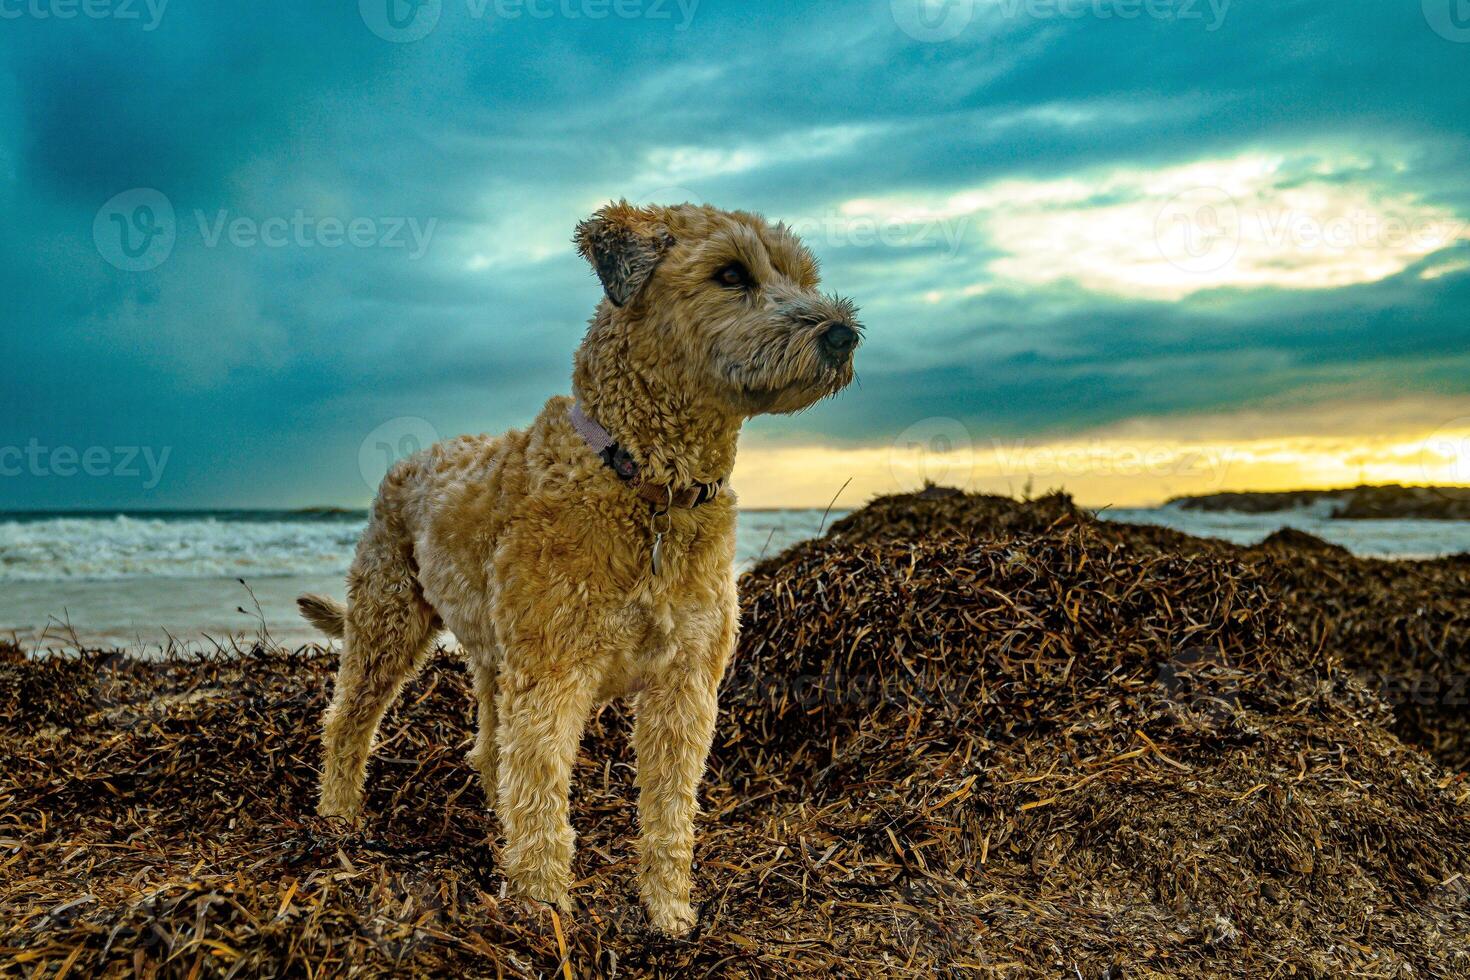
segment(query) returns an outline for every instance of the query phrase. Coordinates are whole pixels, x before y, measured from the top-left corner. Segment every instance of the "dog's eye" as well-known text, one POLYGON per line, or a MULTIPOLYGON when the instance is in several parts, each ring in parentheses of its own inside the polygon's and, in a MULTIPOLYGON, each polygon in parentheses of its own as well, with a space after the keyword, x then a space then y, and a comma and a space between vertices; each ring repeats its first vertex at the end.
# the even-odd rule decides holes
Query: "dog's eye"
POLYGON ((733 262, 717 270, 713 278, 716 282, 723 286, 731 288, 747 288, 753 284, 748 270, 740 262, 733 262))

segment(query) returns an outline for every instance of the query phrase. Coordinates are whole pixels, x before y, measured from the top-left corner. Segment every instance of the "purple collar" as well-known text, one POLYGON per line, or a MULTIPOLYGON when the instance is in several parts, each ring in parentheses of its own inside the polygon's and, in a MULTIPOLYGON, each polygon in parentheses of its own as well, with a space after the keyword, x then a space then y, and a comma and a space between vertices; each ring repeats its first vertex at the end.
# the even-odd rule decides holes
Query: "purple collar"
POLYGON ((569 419, 574 430, 581 436, 588 446, 624 482, 629 484, 641 498, 656 506, 693 508, 709 501, 719 494, 723 485, 723 479, 708 484, 698 483, 678 489, 663 485, 648 484, 642 480, 638 463, 627 449, 621 446, 607 429, 586 414, 578 401, 574 400, 569 412, 569 419))

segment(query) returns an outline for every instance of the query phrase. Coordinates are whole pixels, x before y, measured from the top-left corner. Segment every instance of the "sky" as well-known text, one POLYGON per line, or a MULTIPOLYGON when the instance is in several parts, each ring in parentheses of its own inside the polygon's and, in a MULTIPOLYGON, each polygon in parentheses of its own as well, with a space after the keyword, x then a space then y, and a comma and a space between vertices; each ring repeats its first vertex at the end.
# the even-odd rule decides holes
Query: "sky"
POLYGON ((570 363, 600 289, 569 243, 573 225, 609 199, 741 207, 792 223, 822 261, 825 285, 856 300, 867 331, 852 388, 800 415, 748 423, 734 482, 747 506, 845 506, 931 480, 1004 493, 1065 487, 1090 506, 1144 506, 1181 493, 1393 482, 1470 483, 1470 0, 878 0, 852 3, 737 0, 363 0, 355 4, 214 3, 203 0, 0 0, 0 509, 363 506, 390 459, 440 437, 528 424, 548 396, 569 391, 570 363))

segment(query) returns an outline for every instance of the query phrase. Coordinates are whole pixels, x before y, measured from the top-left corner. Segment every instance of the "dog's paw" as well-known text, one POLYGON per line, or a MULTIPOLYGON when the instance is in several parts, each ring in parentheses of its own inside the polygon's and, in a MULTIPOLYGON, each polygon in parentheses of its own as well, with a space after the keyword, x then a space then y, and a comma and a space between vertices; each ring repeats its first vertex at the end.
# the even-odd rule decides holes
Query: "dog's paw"
POLYGON ((363 823, 360 804, 346 804, 339 801, 331 801, 323 799, 318 805, 317 810, 318 815, 324 818, 341 820, 354 829, 360 828, 363 823))
POLYGON ((552 906, 562 913, 572 912, 572 903, 567 889, 563 886, 548 881, 523 878, 512 878, 509 885, 509 892, 516 897, 526 901, 552 906))
POLYGON ((687 935, 693 928, 697 920, 695 911, 689 902, 666 901, 654 902, 650 901, 647 906, 650 922, 657 931, 672 937, 681 937, 687 935))
POLYGON ((529 894, 525 892, 518 891, 513 893, 530 908, 543 906, 551 908, 561 914, 567 915, 573 911, 571 899, 568 894, 554 895, 548 892, 537 895, 529 894))

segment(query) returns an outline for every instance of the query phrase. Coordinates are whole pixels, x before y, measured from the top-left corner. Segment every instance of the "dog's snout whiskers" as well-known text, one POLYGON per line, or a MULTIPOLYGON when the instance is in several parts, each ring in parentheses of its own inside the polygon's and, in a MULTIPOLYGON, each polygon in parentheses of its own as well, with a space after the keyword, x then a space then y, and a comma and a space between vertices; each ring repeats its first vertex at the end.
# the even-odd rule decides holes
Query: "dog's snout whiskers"
POLYGON ((776 306, 778 314, 804 327, 822 333, 839 324, 846 326, 861 335, 862 329, 857 320, 857 309, 850 300, 833 294, 790 300, 776 306))

